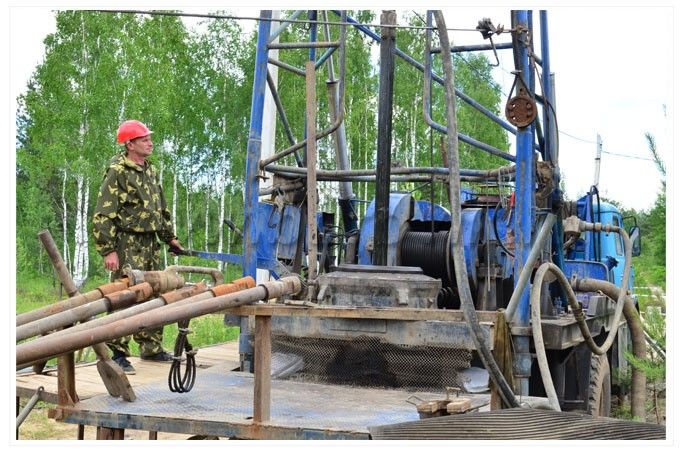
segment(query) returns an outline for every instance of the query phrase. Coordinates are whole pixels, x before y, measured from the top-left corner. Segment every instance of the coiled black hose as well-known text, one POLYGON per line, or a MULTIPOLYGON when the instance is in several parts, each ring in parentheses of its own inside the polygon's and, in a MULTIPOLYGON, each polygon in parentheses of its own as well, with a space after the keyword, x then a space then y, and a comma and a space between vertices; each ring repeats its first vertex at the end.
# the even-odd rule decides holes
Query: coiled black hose
POLYGON ((168 379, 169 389, 173 392, 182 393, 189 392, 194 386, 196 375, 196 366, 195 357, 196 353, 191 344, 187 339, 187 335, 193 332, 189 328, 189 320, 185 320, 178 323, 179 332, 175 342, 173 362, 170 369, 168 379), (183 352, 185 353, 186 361, 185 371, 181 379, 181 365, 183 352))

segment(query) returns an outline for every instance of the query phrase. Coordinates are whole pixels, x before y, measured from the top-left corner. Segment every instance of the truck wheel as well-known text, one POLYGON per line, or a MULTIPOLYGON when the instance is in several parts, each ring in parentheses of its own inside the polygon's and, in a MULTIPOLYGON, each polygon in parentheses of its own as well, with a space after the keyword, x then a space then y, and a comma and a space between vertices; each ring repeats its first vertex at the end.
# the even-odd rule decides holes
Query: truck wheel
POLYGON ((602 355, 592 355, 591 359, 590 380, 588 391, 588 402, 587 413, 595 417, 609 417, 611 413, 611 378, 609 362, 606 353, 602 355))

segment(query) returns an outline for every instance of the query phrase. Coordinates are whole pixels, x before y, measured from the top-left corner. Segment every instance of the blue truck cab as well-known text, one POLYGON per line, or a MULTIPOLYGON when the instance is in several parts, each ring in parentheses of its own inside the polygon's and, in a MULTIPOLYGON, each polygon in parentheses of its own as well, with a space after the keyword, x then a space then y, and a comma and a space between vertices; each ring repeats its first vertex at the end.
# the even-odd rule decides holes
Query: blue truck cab
MULTIPOLYGON (((568 254, 568 259, 576 261, 587 261, 604 264, 608 280, 619 287, 625 272, 625 248, 622 236, 616 233, 596 232, 583 232, 575 247, 568 254)), ((593 193, 589 193, 577 201, 577 213, 580 219, 588 222, 614 225, 624 228, 623 216, 617 207, 609 202, 601 201, 593 193)), ((630 232, 633 244, 632 256, 639 255, 640 244, 639 229, 635 225, 630 232)), ((628 289, 632 291, 634 284, 634 277, 633 264, 629 274, 628 289)))

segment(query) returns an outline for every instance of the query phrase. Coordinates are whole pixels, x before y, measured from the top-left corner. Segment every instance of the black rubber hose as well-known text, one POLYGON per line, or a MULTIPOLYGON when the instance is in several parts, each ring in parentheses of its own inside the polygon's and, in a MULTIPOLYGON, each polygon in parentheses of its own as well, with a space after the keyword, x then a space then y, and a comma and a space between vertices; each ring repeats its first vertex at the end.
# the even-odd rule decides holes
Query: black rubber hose
POLYGON ((173 392, 182 393, 189 392, 194 386, 196 375, 196 364, 195 359, 196 351, 187 339, 187 335, 191 333, 189 329, 189 319, 178 323, 179 331, 175 344, 173 362, 169 371, 168 381, 169 389, 173 392), (186 361, 185 371, 181 378, 181 364, 183 352, 185 353, 186 361))
POLYGON ((501 204, 500 200, 494 210, 493 216, 494 222, 493 226, 494 232, 495 237, 499 245, 507 255, 514 259, 515 257, 514 253, 513 253, 507 249, 500 239, 497 227, 497 212, 500 210, 501 204))
MULTIPOLYGON (((467 322, 468 328, 478 353, 504 403, 508 407, 519 407, 519 403, 512 390, 499 368, 491 352, 487 338, 483 333, 480 327, 474 306, 469 286, 465 265, 459 196, 460 190, 457 124, 455 109, 455 88, 449 39, 444 19, 441 11, 435 11, 435 18, 438 29, 444 72, 447 114, 449 179, 449 198, 452 210, 451 225, 451 248, 454 264, 458 290, 464 315, 467 322)), ((429 39, 426 45, 430 45, 429 39)))

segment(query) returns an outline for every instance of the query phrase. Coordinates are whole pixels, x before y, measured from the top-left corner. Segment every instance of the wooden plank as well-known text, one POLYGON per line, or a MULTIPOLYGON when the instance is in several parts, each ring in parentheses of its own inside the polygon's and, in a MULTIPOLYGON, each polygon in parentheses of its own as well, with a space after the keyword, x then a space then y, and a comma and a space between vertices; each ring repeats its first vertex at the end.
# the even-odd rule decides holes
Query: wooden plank
POLYGON ((271 370, 271 336, 272 318, 267 316, 258 316, 255 320, 254 357, 254 408, 253 421, 256 423, 266 422, 270 420, 271 370))
MULTIPOLYGON (((231 314, 243 316, 253 315, 260 316, 296 316, 319 317, 346 318, 377 319, 411 321, 423 321, 427 320, 460 322, 464 321, 463 311, 459 310, 395 308, 355 307, 340 307, 336 306, 314 307, 291 306, 282 304, 274 304, 249 305, 225 310, 231 314)), ((490 311, 478 311, 477 315, 480 323, 486 324, 495 322, 496 312, 490 311)))

